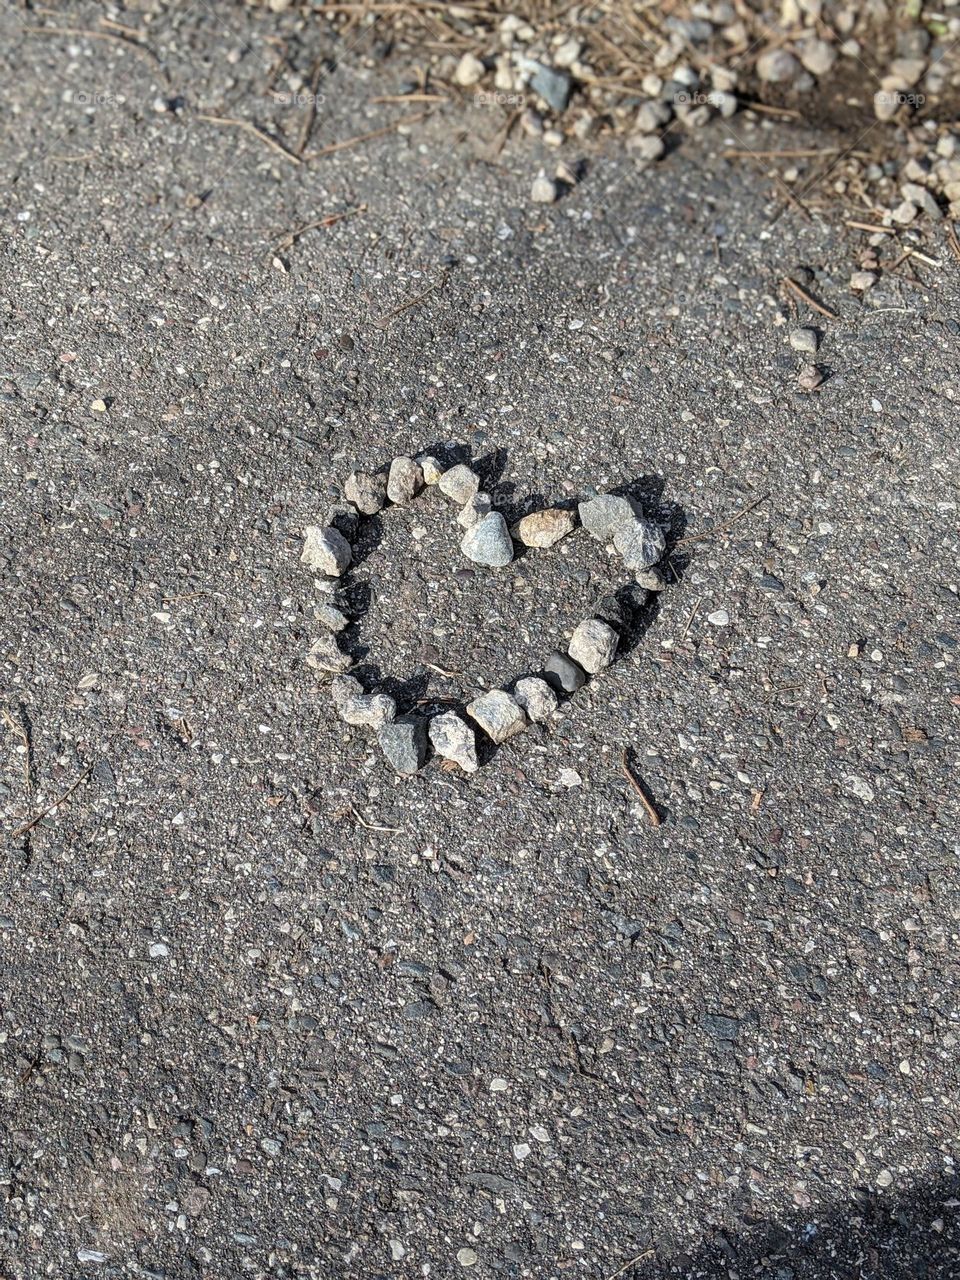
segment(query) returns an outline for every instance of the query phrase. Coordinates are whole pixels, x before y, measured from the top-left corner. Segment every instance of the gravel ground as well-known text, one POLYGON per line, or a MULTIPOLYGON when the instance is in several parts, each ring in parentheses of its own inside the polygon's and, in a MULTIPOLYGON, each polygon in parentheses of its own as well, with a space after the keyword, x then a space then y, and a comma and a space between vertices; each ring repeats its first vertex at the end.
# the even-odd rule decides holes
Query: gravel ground
MULTIPOLYGON (((205 4, 160 12, 149 32, 170 73, 110 40, 24 35, 12 9, 3 18, 0 557, 2 903, 3 1275, 20 1277, 774 1277, 946 1277, 960 1275, 954 1167, 957 1111, 957 357, 958 267, 939 235, 924 247, 923 284, 889 273, 862 299, 848 290, 855 233, 775 204, 761 175, 719 158, 730 131, 712 126, 644 173, 613 142, 582 147, 583 180, 554 207, 529 203, 539 144, 515 138, 495 160, 480 158, 504 122, 498 110, 451 112, 298 167, 250 134, 197 119, 200 113, 252 118, 295 139, 304 108, 262 98, 274 19, 205 4), (632 486, 670 523, 672 580, 620 661, 567 704, 555 726, 504 745, 478 773, 393 777, 362 730, 344 730, 304 658, 321 598, 299 561, 301 528, 321 518, 350 468, 433 446, 468 450, 508 506, 632 486), (806 264, 808 287, 837 317, 800 313, 822 330, 820 388, 801 391, 782 276, 806 264), (620 770, 625 748, 665 821, 655 830, 620 770), (366 210, 279 245, 288 230, 361 206, 366 210), (22 835, 16 831, 70 790, 69 799, 22 835)), ((599 546, 578 538, 494 573, 464 574, 453 514, 435 498, 383 518, 357 575, 370 603, 361 628, 366 657, 415 697, 460 698, 533 665, 619 577, 599 546)), ((311 147, 385 126, 405 109, 368 100, 395 90, 403 75, 375 50, 352 50, 328 73, 311 147)), ((757 145, 798 145, 794 135, 740 122, 757 145)), ((61 26, 93 27, 94 10, 76 10, 61 26)))

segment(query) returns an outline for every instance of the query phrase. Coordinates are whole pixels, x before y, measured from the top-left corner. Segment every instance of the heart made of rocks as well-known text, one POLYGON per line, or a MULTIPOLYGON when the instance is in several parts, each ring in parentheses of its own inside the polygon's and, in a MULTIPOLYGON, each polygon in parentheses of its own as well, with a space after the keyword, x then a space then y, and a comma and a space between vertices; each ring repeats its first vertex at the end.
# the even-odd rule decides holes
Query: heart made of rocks
POLYGON ((502 687, 484 691, 461 707, 430 715, 399 712, 396 699, 381 689, 368 689, 350 673, 355 660, 345 647, 350 629, 358 620, 337 603, 322 603, 316 614, 324 631, 307 652, 305 663, 329 684, 332 707, 343 722, 371 730, 391 767, 400 775, 415 775, 426 763, 430 751, 470 774, 479 768, 478 743, 503 744, 532 724, 549 722, 561 704, 614 662, 634 612, 650 593, 662 590, 665 578, 657 566, 667 547, 662 526, 647 517, 637 499, 617 493, 604 493, 568 506, 553 506, 526 514, 511 527, 482 486, 476 470, 464 461, 445 468, 434 455, 396 457, 382 471, 353 471, 344 483, 344 499, 329 512, 326 524, 304 527, 301 562, 337 588, 346 584, 355 562, 354 549, 363 521, 381 516, 390 506, 406 506, 433 485, 457 510, 463 556, 495 574, 513 561, 518 546, 545 551, 579 530, 611 546, 632 576, 626 585, 605 595, 576 627, 566 648, 549 653, 539 673, 522 675, 502 687))

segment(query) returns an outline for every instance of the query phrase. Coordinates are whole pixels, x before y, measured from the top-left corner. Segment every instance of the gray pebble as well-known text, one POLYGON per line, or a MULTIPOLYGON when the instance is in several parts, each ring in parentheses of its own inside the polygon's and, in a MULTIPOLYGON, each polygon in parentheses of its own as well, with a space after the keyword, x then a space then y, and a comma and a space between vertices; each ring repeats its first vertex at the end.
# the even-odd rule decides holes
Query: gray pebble
POLYGON ((544 674, 547 681, 559 692, 573 694, 586 683, 586 674, 579 664, 566 654, 555 651, 548 656, 544 665, 544 674))
POLYGON ((352 658, 341 650, 336 638, 333 634, 327 634, 316 641, 309 650, 305 660, 307 665, 317 671, 341 674, 349 670, 353 664, 352 658))
POLYGON ((345 630, 350 624, 350 619, 340 610, 330 603, 321 603, 315 610, 316 619, 331 632, 339 633, 345 630))
POLYGON ((641 587, 649 591, 660 592, 666 587, 666 581, 664 575, 660 569, 654 566, 644 570, 637 571, 635 575, 635 581, 641 587))
POLYGON ((626 145, 631 155, 643 162, 655 161, 661 158, 665 152, 665 144, 661 136, 654 134, 649 135, 635 134, 628 137, 626 145))
POLYGON ((602 541, 608 541, 619 527, 634 520, 638 513, 637 506, 631 499, 611 494, 604 494, 584 502, 578 503, 578 511, 581 523, 592 536, 602 541))
POLYGON ((554 112, 562 113, 567 107, 574 86, 569 73, 538 63, 533 63, 534 73, 529 82, 531 89, 546 101, 554 112))
POLYGON ((331 682, 331 695, 338 714, 343 721, 349 725, 367 727, 379 730, 384 725, 393 721, 396 716, 396 705, 393 697, 380 693, 366 694, 359 680, 349 676, 339 675, 331 682))
POLYGON ((794 79, 799 73, 801 68, 796 58, 789 51, 782 49, 775 49, 760 55, 756 63, 756 73, 761 80, 770 83, 783 83, 794 79))
POLYGON ((633 570, 645 570, 655 564, 664 554, 666 543, 665 535, 660 526, 638 516, 631 523, 622 525, 614 533, 613 542, 616 549, 623 558, 627 568, 633 570))
POLYGON ((466 557, 475 563, 490 567, 504 567, 513 560, 514 548, 505 519, 500 512, 492 511, 465 532, 461 541, 461 549, 466 557))
POLYGON ((555 692, 547 682, 539 677, 526 677, 517 681, 512 692, 515 699, 532 722, 541 722, 549 720, 558 708, 558 699, 555 692))
POLYGON ((475 731, 455 712, 451 711, 430 719, 429 725, 429 739, 437 754, 456 763, 465 771, 469 773, 475 772, 478 767, 475 731))
POLYGON ((536 203, 551 204, 557 200, 558 194, 558 188, 556 182, 550 178, 541 170, 531 187, 531 200, 536 203))
POLYGON ((803 327, 792 330, 789 337, 791 347, 796 351, 812 355, 816 354, 819 343, 818 335, 815 329, 808 327, 803 327))
POLYGON ((493 690, 479 696, 467 705, 466 711, 495 743, 501 743, 523 730, 527 722, 524 711, 517 701, 508 693, 502 690, 493 690))
POLYGON ((425 721, 418 717, 404 717, 381 726, 377 735, 380 746, 387 760, 398 774, 413 775, 424 765, 427 749, 427 730, 425 721))
POLYGON ((642 134, 652 134, 657 132, 670 122, 672 111, 668 104, 658 101, 649 101, 644 103, 639 107, 635 121, 635 129, 642 134))
POLYGON ((355 471, 348 477, 344 487, 345 496, 349 502, 353 503, 360 512, 366 515, 372 515, 382 510, 387 501, 387 479, 382 473, 372 473, 361 471, 355 471))
POLYGON ((797 381, 799 386, 804 390, 812 391, 821 385, 823 381, 823 374, 819 367, 815 365, 809 364, 803 366, 798 374, 797 381))
POLYGON ((331 526, 309 526, 304 529, 304 545, 300 559, 307 567, 331 577, 339 577, 346 571, 352 560, 352 553, 350 545, 339 530, 331 526))
POLYGON ((445 496, 462 506, 479 491, 479 478, 473 470, 464 464, 458 464, 442 474, 438 482, 440 490, 445 496))
POLYGON ((465 529, 471 528, 492 511, 492 503, 489 495, 482 491, 478 491, 467 502, 458 514, 457 521, 465 529))
POLYGON ((615 655, 618 643, 618 633, 612 626, 598 618, 589 618, 580 623, 574 631, 568 648, 569 656, 590 674, 595 674, 611 664, 615 655))
POLYGON ((404 504, 412 500, 424 487, 424 477, 420 465, 409 457, 401 456, 393 459, 390 465, 387 482, 387 496, 392 503, 404 504))

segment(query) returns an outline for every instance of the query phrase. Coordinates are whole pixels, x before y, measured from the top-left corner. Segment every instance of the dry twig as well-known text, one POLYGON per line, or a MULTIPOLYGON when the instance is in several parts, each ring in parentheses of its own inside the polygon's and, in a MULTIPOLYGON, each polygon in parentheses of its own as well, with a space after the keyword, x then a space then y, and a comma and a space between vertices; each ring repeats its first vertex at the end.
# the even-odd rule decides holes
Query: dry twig
POLYGON ((679 540, 674 546, 678 547, 693 542, 702 540, 725 532, 769 497, 769 493, 763 493, 726 521, 717 526, 699 533, 691 535, 679 540))
POLYGON ((815 311, 826 317, 834 319, 838 318, 837 313, 819 302, 806 290, 790 277, 784 276, 781 281, 786 287, 815 311))
POLYGON ((656 828, 662 824, 662 819, 642 786, 631 770, 628 761, 628 754, 625 748, 622 753, 621 763, 623 774, 638 796, 652 826, 656 828))
POLYGON ((68 800, 93 771, 95 765, 91 762, 68 789, 57 799, 47 806, 27 822, 10 834, 10 839, 15 840, 29 832, 47 816, 68 800))
POLYGON ((405 126, 411 126, 424 120, 430 115, 431 111, 424 111, 411 116, 405 117, 391 124, 364 134, 357 135, 325 146, 310 155, 309 159, 316 159, 389 134, 405 126))
POLYGON ((197 114, 196 119, 203 121, 227 127, 238 128, 251 134, 291 163, 298 166, 303 163, 301 157, 289 150, 286 146, 251 122, 242 119, 204 114, 197 114))

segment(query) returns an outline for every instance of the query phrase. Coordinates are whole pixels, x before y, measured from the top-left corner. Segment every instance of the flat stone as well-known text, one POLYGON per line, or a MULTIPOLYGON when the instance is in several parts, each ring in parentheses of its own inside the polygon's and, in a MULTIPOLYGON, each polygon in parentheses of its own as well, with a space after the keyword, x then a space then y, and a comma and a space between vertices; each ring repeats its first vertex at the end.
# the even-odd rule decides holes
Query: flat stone
POLYGON ((559 508, 549 508, 526 515, 518 522, 517 533, 520 541, 528 547, 548 548, 573 531, 576 526, 576 518, 572 511, 559 508))
POLYGON ((502 690, 493 690, 479 696, 466 706, 466 711, 495 743, 502 743, 523 730, 528 722, 522 707, 510 694, 502 690))
POLYGON ((570 75, 565 71, 556 69, 540 63, 531 62, 530 67, 535 69, 529 83, 532 90, 546 101, 553 111, 560 113, 566 110, 573 90, 573 82, 570 75))
POLYGON ((622 525, 614 532, 613 540, 614 546, 623 558, 627 568, 631 570, 643 570, 651 567, 663 556, 666 546, 665 534, 659 526, 641 517, 637 517, 630 523, 622 525))
POLYGON ((571 694, 576 692, 586 683, 587 677, 582 667, 567 655, 554 650, 547 658, 544 667, 544 675, 546 680, 558 692, 571 694))
POLYGON ((816 330, 809 327, 803 327, 792 330, 789 336, 790 346, 797 351, 806 354, 815 355, 818 349, 819 341, 816 330))
POLYGON ((444 473, 444 469, 438 460, 432 455, 418 455, 415 460, 421 469, 425 484, 429 486, 437 484, 444 473))
POLYGON ((505 519, 500 512, 492 511, 465 532, 461 541, 461 549, 466 557, 475 563, 494 568, 504 567, 512 561, 514 553, 514 546, 505 519))
POLYGON ((462 506, 479 491, 480 483, 479 478, 471 468, 464 464, 457 464, 442 474, 438 482, 439 489, 447 497, 462 506))
POLYGON ((353 665, 353 659, 341 650, 336 638, 333 634, 328 634, 315 641, 309 650, 305 659, 307 665, 314 670, 327 673, 341 674, 349 670, 353 665))
POLYGON ((557 696, 553 689, 545 680, 539 677, 524 677, 515 683, 513 693, 515 699, 532 722, 541 722, 549 720, 557 710, 559 704, 557 696))
POLYGON ((324 602, 316 607, 315 614, 316 620, 333 633, 339 633, 345 630, 350 624, 350 619, 340 610, 331 604, 324 602))
POLYGON ((363 514, 372 515, 382 510, 387 501, 387 480, 383 473, 373 473, 361 471, 354 471, 348 477, 344 487, 345 497, 363 514))
POLYGON ((393 697, 380 693, 366 694, 360 681, 350 676, 339 675, 331 682, 331 695, 338 714, 344 722, 353 726, 369 727, 378 730, 384 725, 393 721, 396 716, 396 705, 393 697))
POLYGON ((578 504, 578 512, 581 523, 592 536, 602 541, 609 541, 619 527, 634 520, 638 513, 637 505, 629 498, 611 494, 604 494, 578 504))
POLYGON ((352 560, 352 551, 349 543, 340 531, 331 526, 309 526, 304 529, 304 545, 300 559, 307 567, 331 577, 339 577, 346 571, 352 560))
POLYGON ((452 711, 432 718, 429 723, 429 739, 437 754, 458 764, 465 772, 472 773, 478 769, 475 732, 457 713, 452 711))
POLYGON ((593 616, 608 624, 621 632, 628 628, 631 620, 630 611, 626 604, 614 594, 607 594, 594 607, 593 616))
POLYGON ((478 491, 467 502, 458 514, 457 521, 465 529, 471 528, 492 511, 492 502, 490 496, 482 491, 478 491))
POLYGON ((387 760, 397 773, 404 775, 414 775, 423 765, 426 759, 427 747, 427 730, 425 720, 419 717, 404 717, 385 724, 379 730, 377 735, 380 746, 387 760))
POLYGON ((606 622, 598 618, 589 618, 580 623, 574 631, 568 648, 569 656, 575 661, 589 674, 595 674, 609 666, 614 659, 619 639, 618 632, 606 622))
POLYGON ((394 504, 402 505, 412 500, 422 489, 424 485, 423 471, 418 463, 409 457, 401 456, 393 459, 390 465, 387 482, 387 497, 394 504))

